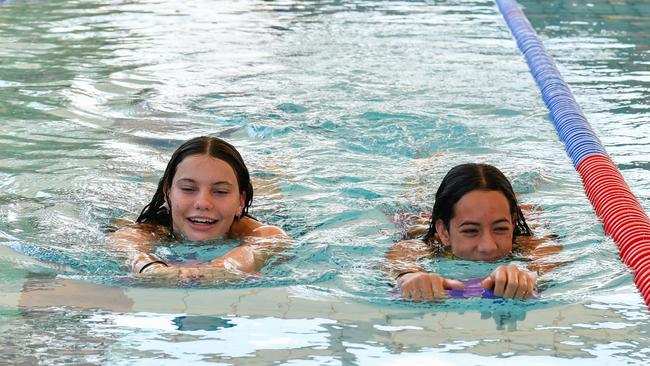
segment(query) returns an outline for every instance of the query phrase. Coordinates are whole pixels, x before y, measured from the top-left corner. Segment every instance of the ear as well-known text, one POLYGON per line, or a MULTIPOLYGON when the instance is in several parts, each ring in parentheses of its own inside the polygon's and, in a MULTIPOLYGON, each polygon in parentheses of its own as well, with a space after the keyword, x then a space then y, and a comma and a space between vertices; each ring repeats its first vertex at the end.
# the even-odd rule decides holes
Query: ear
POLYGON ((436 230, 437 233, 441 243, 445 246, 450 246, 450 244, 449 237, 450 239, 449 231, 442 220, 441 219, 437 219, 435 224, 436 230))
POLYGON ((238 212, 237 216, 240 217, 242 216, 244 207, 246 200, 246 194, 245 192, 241 192, 240 194, 240 198, 239 203, 238 212))
POLYGON ((163 203, 162 207, 166 207, 168 210, 170 206, 169 204, 168 195, 168 190, 167 188, 163 188, 163 203))

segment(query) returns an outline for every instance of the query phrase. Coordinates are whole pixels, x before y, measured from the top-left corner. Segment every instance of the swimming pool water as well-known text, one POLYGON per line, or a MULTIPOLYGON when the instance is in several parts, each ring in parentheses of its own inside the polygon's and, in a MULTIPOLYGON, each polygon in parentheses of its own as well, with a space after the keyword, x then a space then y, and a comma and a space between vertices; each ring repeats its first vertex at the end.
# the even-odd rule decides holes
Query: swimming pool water
MULTIPOLYGON (((10 1, 0 2, 0 346, 0 361, 9 364, 252 364, 456 364, 644 364, 650 356, 650 318, 612 242, 604 234, 582 190, 580 180, 555 133, 535 85, 497 8, 491 1, 240 1, 10 1), (119 269, 102 244, 114 219, 133 218, 150 197, 172 150, 186 138, 208 133, 227 139, 239 148, 253 173, 256 192, 252 215, 285 228, 297 241, 288 259, 248 282, 191 288, 141 283, 119 269), (554 259, 571 262, 543 277, 548 283, 540 301, 523 303, 473 299, 431 304, 405 303, 394 297, 380 268, 384 252, 400 233, 391 220, 393 212, 430 210, 436 184, 452 165, 479 160, 498 165, 512 181, 522 201, 543 207, 532 219, 537 235, 557 234, 564 250, 554 259)), ((644 207, 650 205, 648 120, 650 115, 650 6, 642 0, 520 2, 596 132, 644 207)), ((489 265, 442 261, 431 265, 467 277, 489 272, 489 265)))

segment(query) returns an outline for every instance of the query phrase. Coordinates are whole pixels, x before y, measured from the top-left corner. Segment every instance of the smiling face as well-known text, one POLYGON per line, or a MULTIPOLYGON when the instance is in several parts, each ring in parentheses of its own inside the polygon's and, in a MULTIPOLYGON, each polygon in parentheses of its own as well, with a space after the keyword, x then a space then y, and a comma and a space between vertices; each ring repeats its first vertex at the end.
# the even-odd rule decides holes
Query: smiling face
POLYGON ((513 246, 513 234, 514 230, 513 219, 508 201, 502 192, 497 191, 473 190, 462 196, 453 207, 453 215, 449 223, 448 229, 440 218, 436 222, 436 230, 443 244, 450 247, 455 256, 462 259, 494 261, 512 252, 513 246))
POLYGON ((189 240, 209 240, 227 236, 235 216, 241 216, 245 200, 245 195, 239 191, 237 179, 235 173, 229 164, 222 160, 214 158, 208 155, 192 155, 185 158, 178 166, 167 195, 167 204, 171 206, 173 226, 174 232, 189 240))

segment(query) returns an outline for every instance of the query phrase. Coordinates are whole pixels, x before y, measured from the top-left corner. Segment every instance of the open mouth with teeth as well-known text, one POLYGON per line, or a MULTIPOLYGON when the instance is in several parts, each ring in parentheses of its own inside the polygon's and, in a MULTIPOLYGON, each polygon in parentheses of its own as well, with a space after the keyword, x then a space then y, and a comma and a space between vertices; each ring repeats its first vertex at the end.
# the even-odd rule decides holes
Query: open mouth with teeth
POLYGON ((187 218, 189 219, 187 220, 195 224, 204 224, 209 225, 214 224, 218 221, 213 219, 207 218, 196 217, 187 218))

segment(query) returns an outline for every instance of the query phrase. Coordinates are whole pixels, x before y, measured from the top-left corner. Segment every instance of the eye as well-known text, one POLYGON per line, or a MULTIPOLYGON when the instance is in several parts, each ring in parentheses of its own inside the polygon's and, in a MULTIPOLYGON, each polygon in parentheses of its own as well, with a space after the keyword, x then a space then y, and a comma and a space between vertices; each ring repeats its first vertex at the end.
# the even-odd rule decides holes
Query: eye
POLYGON ((469 235, 477 235, 478 233, 478 229, 470 228, 466 228, 468 229, 462 229, 461 232, 462 234, 469 235))
POLYGON ((494 228, 494 231, 498 233, 507 233, 511 231, 510 227, 502 226, 504 227, 498 227, 494 228))
POLYGON ((179 187, 180 190, 184 192, 194 192, 195 190, 195 188, 190 186, 183 186, 185 187, 181 186, 183 187, 179 187))
POLYGON ((223 190, 222 189, 218 190, 214 190, 213 193, 213 194, 220 195, 226 195, 230 193, 231 192, 227 190, 223 190))

